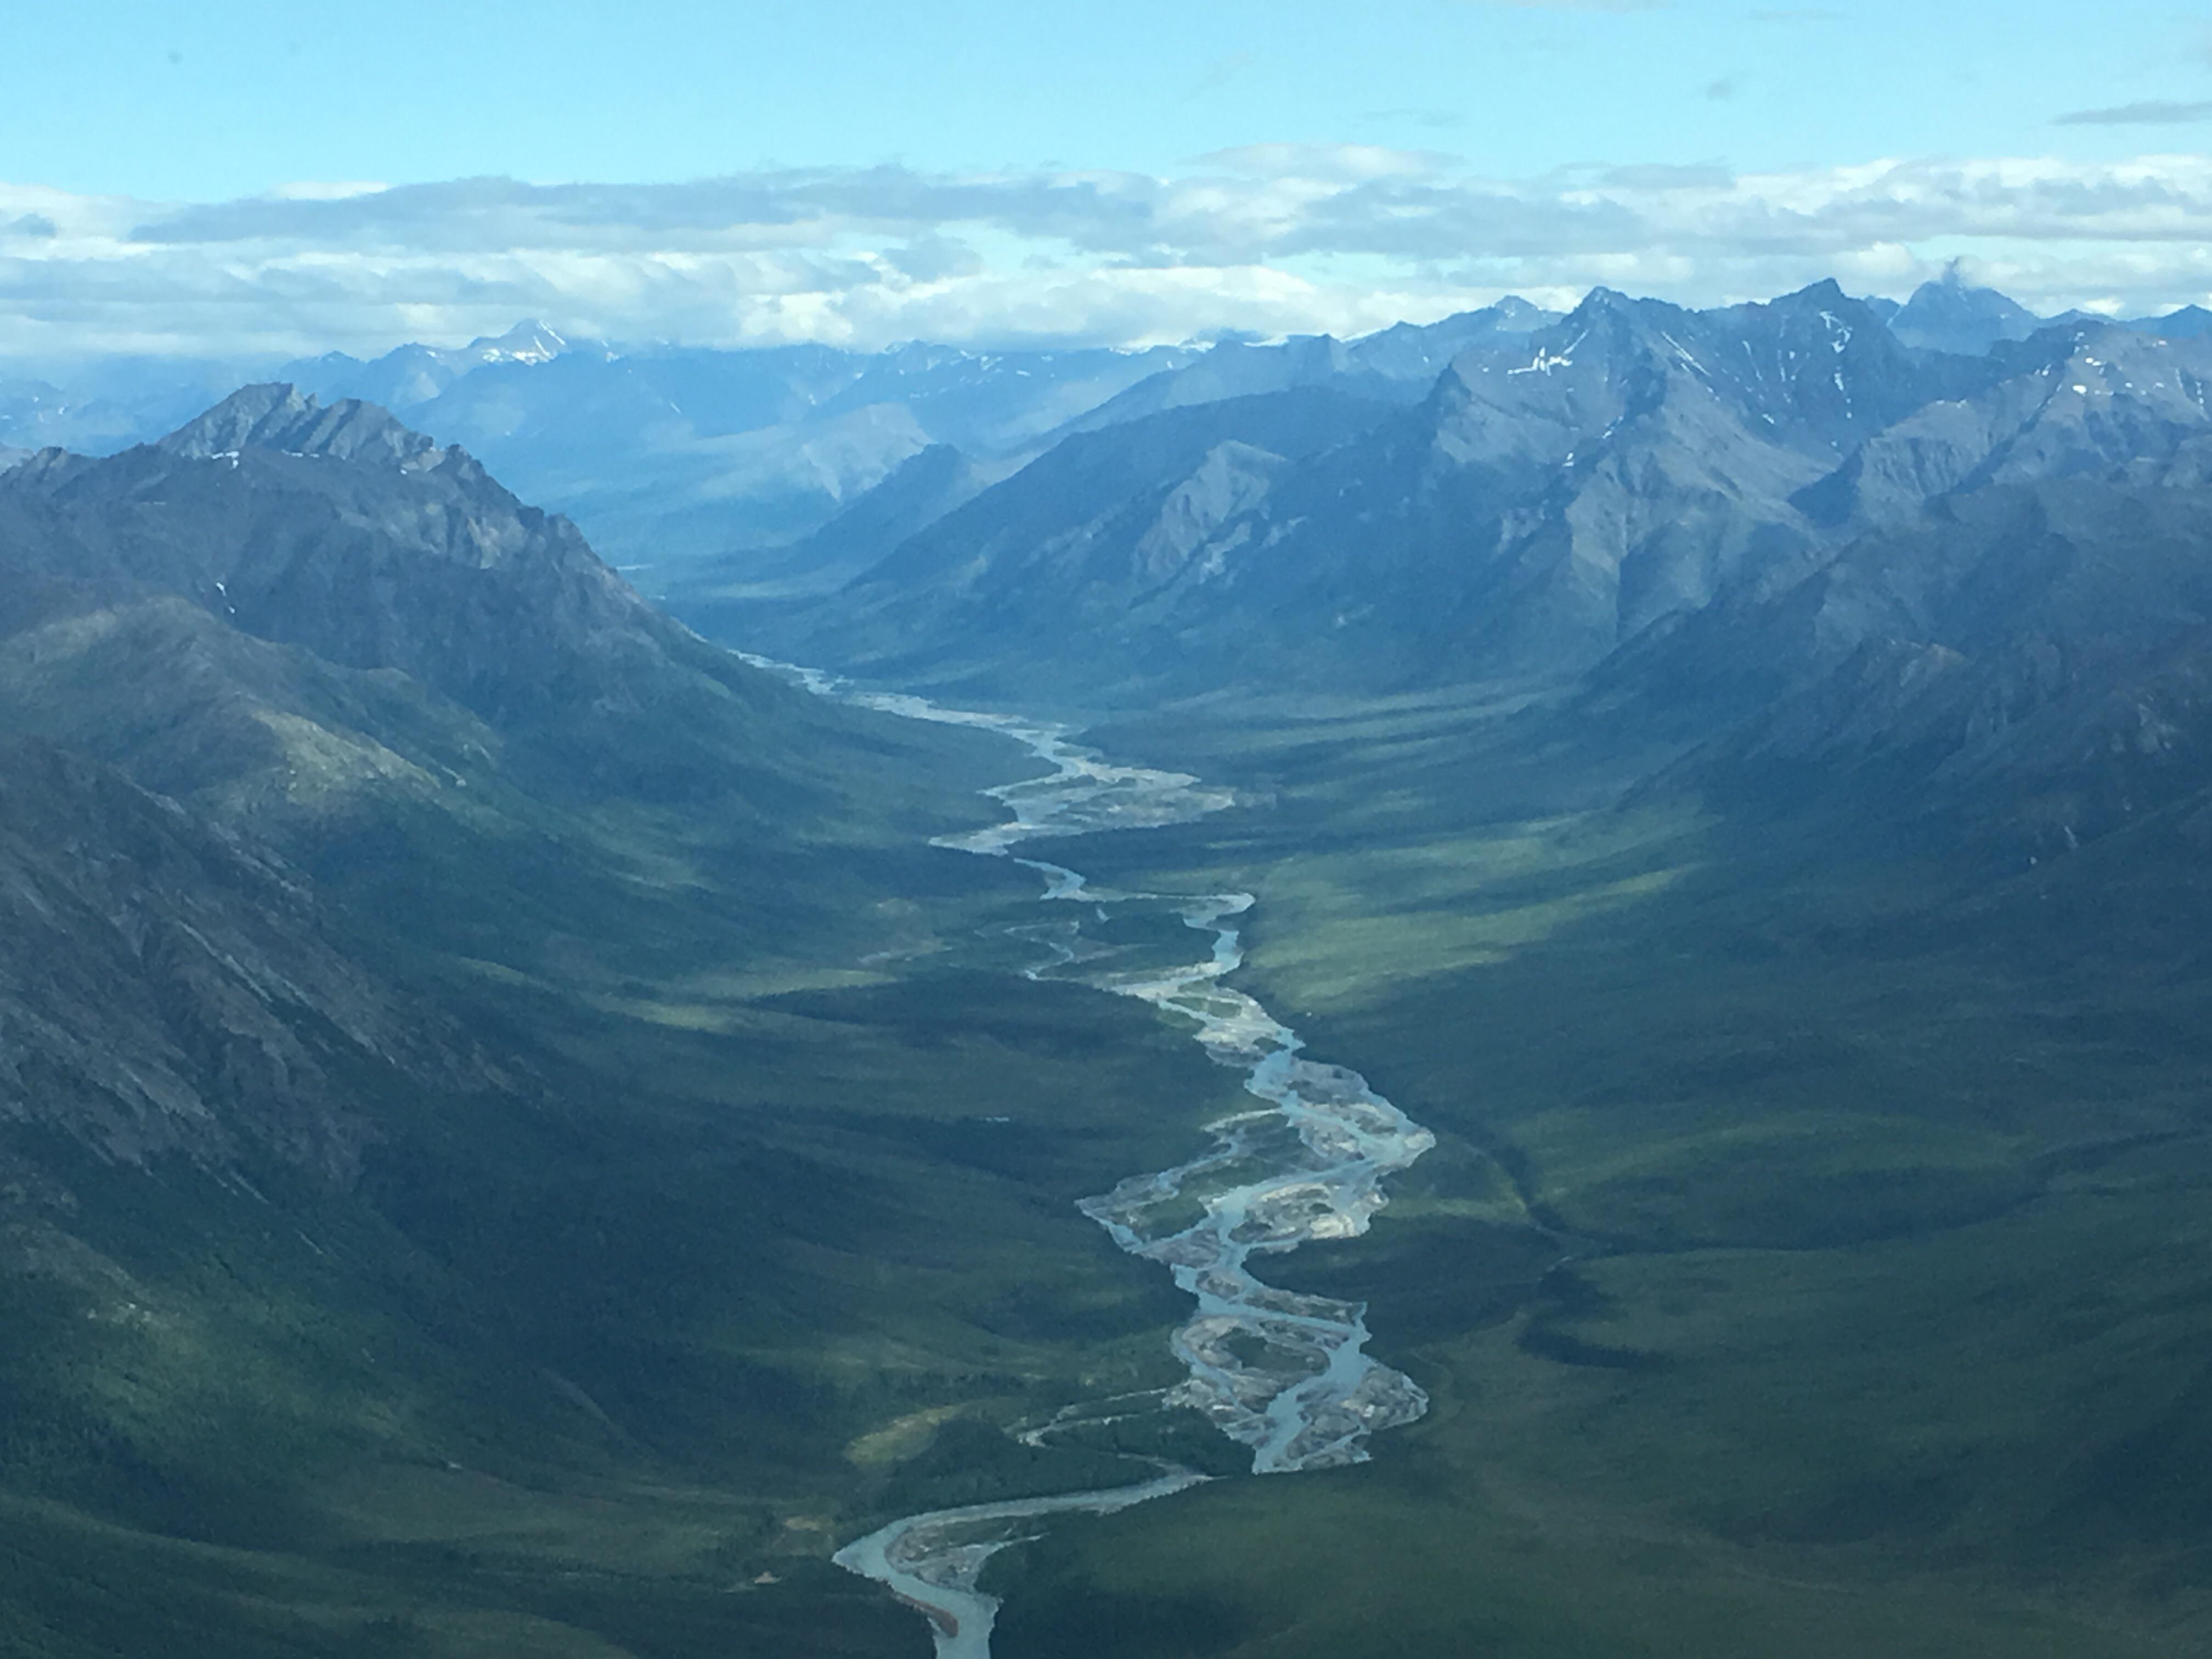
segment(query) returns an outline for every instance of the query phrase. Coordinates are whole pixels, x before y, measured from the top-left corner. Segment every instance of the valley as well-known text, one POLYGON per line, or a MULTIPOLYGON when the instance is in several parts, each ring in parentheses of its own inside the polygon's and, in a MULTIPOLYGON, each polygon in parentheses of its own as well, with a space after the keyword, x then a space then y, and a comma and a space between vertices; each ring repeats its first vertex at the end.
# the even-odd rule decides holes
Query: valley
MULTIPOLYGON (((1595 807, 1532 795, 1480 699, 1434 697, 1138 720, 1112 737, 1266 795, 1268 811, 1169 831, 1172 882, 1246 882, 1259 896, 1246 982, 1437 1132, 1438 1150, 1399 1179, 1367 1239, 1300 1252, 1280 1278, 1298 1290, 1368 1301, 1378 1351, 1429 1391, 1431 1412, 1376 1444, 1372 1465, 1277 1485, 1216 1483, 1149 1511, 1064 1525, 999 1571, 1006 1654, 1291 1654, 1373 1650, 1377 1629, 1419 1646, 1514 1654, 2185 1653, 2203 1642, 2202 1535, 2186 1516, 2203 1353, 2187 1308, 2203 1294, 2202 1190, 2203 990, 2185 975, 2196 911, 2121 916, 2085 935, 2077 872, 1990 894, 1974 867, 1883 835, 1746 831, 1679 799, 1595 807)), ((1583 794, 1603 799, 1621 757, 1586 754, 1583 794)))
POLYGON ((133 447, 4 458, 0 523, 0 1646, 34 1659, 113 1655, 817 1654, 1258 1659, 1309 1655, 2182 1655, 2212 1636, 2205 1345, 2212 720, 2204 534, 2212 361, 2191 319, 2044 319, 1948 278, 1899 308, 1824 284, 1701 312, 1598 289, 1570 312, 1512 303, 1357 339, 1096 354, 613 353, 532 332, 318 371, 532 450, 580 512, 615 512, 578 457, 605 439, 641 538, 667 532, 666 611, 472 455, 370 404, 253 385, 133 447), (823 485, 819 445, 862 428, 903 434, 823 485), (715 471, 743 434, 763 489, 715 471), (676 390, 715 432, 657 424, 676 390))

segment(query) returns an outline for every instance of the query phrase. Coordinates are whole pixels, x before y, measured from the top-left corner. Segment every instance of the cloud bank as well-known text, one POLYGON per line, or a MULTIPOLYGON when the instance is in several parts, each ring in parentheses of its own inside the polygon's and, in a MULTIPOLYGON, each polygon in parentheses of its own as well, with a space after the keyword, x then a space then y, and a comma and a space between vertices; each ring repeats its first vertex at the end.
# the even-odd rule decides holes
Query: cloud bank
POLYGON ((902 339, 1138 344, 1219 331, 1356 333, 1404 319, 1427 319, 1511 292, 1559 304, 1599 283, 1703 305, 1769 295, 1832 274, 1857 291, 1900 294, 1963 255, 1979 276, 2047 311, 2077 305, 2132 313, 2212 299, 2212 157, 2160 155, 2102 165, 2034 159, 1881 161, 1851 167, 1740 173, 1718 167, 1576 167, 1532 180, 1490 179, 1433 152, 1273 143, 1204 156, 1174 178, 1092 169, 939 174, 900 167, 771 169, 678 185, 530 184, 497 177, 410 185, 301 185, 261 198, 210 204, 155 204, 0 185, 0 351, 21 359, 122 351, 240 357, 382 349, 405 339, 458 342, 533 316, 576 337, 737 345, 811 340, 874 347, 902 339))

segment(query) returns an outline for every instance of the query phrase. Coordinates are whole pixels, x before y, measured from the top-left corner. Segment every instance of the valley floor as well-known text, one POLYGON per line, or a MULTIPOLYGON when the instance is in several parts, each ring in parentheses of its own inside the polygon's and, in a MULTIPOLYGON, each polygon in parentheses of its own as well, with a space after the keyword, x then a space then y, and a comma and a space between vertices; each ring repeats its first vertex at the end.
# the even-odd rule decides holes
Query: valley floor
POLYGON ((1118 850, 1152 881, 1258 893, 1248 986, 1441 1136, 1364 1240, 1299 1252, 1275 1276, 1294 1288, 1369 1299, 1378 1354, 1431 1390, 1431 1415, 1377 1442, 1370 1466, 1284 1481, 1218 1483, 1146 1510, 1067 1526, 1001 1568, 1000 1659, 1463 1653, 1508 1656, 2134 1655, 2201 1651, 2212 1635, 2212 1439, 2202 1407, 2212 1385, 2212 1041, 2200 946, 2205 885, 2185 863, 2114 859, 1998 873, 1926 833, 1719 814, 1656 791, 1611 805, 1652 756, 1529 756, 1532 724, 1448 696, 1380 704, 1187 711, 1109 733, 1111 746, 1237 785, 1265 805, 1136 842, 1103 838, 1067 855, 1110 879, 1118 850))
MULTIPOLYGON (((1249 805, 1180 829, 1084 837, 1063 855, 1099 881, 1258 894, 1243 984, 1440 1137, 1364 1238, 1286 1257, 1278 1283, 1369 1302, 1376 1354, 1425 1386, 1435 1408, 1358 1468, 1278 1480, 1226 1479, 999 1557, 1000 1659, 1322 1656, 2109 1656, 2200 1652, 2212 1638, 2211 1054, 2194 875, 2095 863, 1996 877, 1943 845, 1734 817, 1658 793, 1614 804, 1654 757, 1539 754, 1504 705, 1446 696, 1336 707, 1214 705, 1101 732, 1111 753, 1236 785, 1249 805)), ((36 1659, 118 1655, 921 1656, 922 1622, 827 1560, 837 1543, 902 1512, 1097 1484, 1108 1452, 1033 1453, 1001 1431, 1063 1403, 1174 1381, 1164 1338, 1188 1306, 1154 1266, 1121 1254, 1074 1200, 1188 1155, 1239 1084, 1141 1006, 1075 987, 1028 983, 997 931, 1034 905, 1031 873, 923 848, 873 851, 831 935, 714 956, 684 929, 544 976, 447 951, 411 968, 551 1079, 560 1103, 520 1119, 472 1118, 464 1103, 406 1103, 356 1198, 226 1188, 171 1170, 133 1207, 138 1235, 94 1240, 136 1277, 87 1302, 30 1278, 3 1279, 0 1649, 36 1659)))

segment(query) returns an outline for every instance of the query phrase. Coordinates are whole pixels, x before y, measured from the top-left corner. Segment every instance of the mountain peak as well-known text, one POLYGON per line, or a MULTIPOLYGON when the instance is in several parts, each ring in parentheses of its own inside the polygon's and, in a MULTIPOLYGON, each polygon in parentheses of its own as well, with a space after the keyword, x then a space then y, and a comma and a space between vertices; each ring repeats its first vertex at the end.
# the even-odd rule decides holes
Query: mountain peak
POLYGON ((246 449, 269 450, 297 456, 325 456, 344 459, 382 459, 402 465, 438 449, 432 440, 407 428, 385 409, 354 398, 325 406, 288 384, 272 383, 244 387, 160 441, 156 447, 173 455, 197 460, 232 457, 246 449))
POLYGON ((483 337, 471 342, 465 354, 484 363, 506 362, 536 363, 547 362, 567 349, 568 343, 560 333, 535 320, 524 320, 497 337, 483 337))
POLYGON ((1982 355, 2000 340, 2023 340, 2042 325, 2042 319, 1997 290, 1972 285, 1954 265, 1948 266, 1941 278, 1922 283, 1891 321, 1891 328, 1905 343, 1925 349, 1973 356, 1982 355))
POLYGON ((2193 302, 2162 317, 2130 321, 2123 325, 2134 331, 2169 339, 2197 338, 2212 333, 2212 312, 2193 302))
POLYGON ((1798 304, 1831 307, 1858 304, 1847 294, 1834 277, 1827 277, 1782 296, 1771 303, 1778 305, 1798 304))

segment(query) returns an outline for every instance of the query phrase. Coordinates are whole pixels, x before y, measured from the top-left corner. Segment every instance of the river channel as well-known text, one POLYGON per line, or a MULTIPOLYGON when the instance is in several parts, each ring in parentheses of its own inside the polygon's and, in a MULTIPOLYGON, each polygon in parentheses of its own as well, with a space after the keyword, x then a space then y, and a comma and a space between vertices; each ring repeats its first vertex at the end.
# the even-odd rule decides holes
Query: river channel
MULTIPOLYGON (((1072 1409, 1023 1432, 1040 1444, 1064 1424, 1144 1408, 1191 1407, 1250 1451, 1255 1474, 1295 1474, 1364 1461, 1369 1436, 1420 1417, 1428 1401, 1412 1380, 1369 1357, 1364 1305, 1278 1291, 1255 1276, 1253 1261, 1314 1239, 1356 1237, 1385 1201, 1381 1183, 1434 1146, 1433 1138, 1350 1070, 1304 1058, 1302 1039, 1250 996, 1224 983, 1243 963, 1240 922, 1255 902, 1249 893, 1171 895, 1095 887, 1075 870, 1032 855, 1034 843, 1103 830, 1156 828, 1190 822, 1233 805, 1233 794, 1185 775, 1109 763, 1059 725, 939 707, 915 696, 868 691, 815 670, 747 657, 827 698, 915 720, 989 730, 1023 745, 1048 772, 984 792, 1008 811, 1004 823, 935 843, 981 856, 1013 859, 1039 875, 1040 922, 1019 931, 1039 948, 1030 977, 1064 979, 1149 1003, 1178 1019, 1212 1060, 1240 1070, 1255 1105, 1210 1125, 1211 1146, 1187 1164, 1133 1176, 1079 1206, 1130 1254, 1162 1264, 1196 1306, 1170 1340, 1186 1380, 1163 1395, 1072 1409), (1140 912, 1174 918, 1202 937, 1194 960, 1166 969, 1112 969, 1118 954, 1086 939, 1084 925, 1140 912)), ((906 1516, 843 1547, 836 1563, 884 1584, 930 1621, 939 1659, 988 1659, 997 1601, 976 1588, 987 1561, 1058 1513, 1108 1513, 1187 1489, 1206 1477, 1161 1462, 1149 1478, 1118 1488, 977 1505, 906 1516)))

